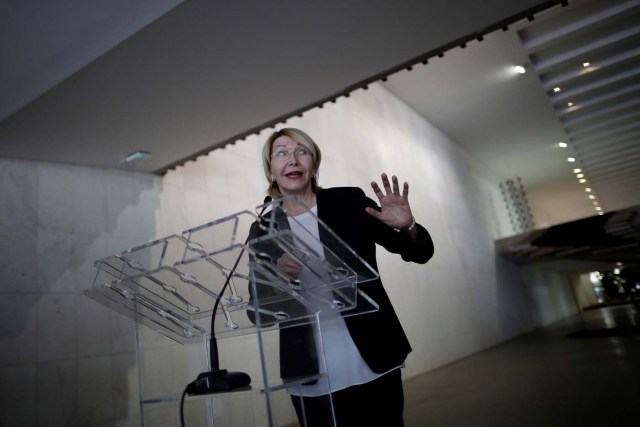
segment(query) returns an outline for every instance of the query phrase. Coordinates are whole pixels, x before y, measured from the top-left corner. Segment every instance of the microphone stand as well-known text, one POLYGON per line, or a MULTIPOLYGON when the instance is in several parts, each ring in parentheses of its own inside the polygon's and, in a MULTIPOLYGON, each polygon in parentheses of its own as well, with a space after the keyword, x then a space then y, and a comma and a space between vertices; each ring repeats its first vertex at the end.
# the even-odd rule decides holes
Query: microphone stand
MULTIPOLYGON (((213 308, 211 320, 210 351, 210 363, 211 371, 205 372, 198 375, 197 379, 188 385, 185 392, 191 395, 205 394, 223 391, 228 391, 247 386, 251 383, 251 379, 249 375, 243 372, 230 372, 225 369, 219 369, 218 349, 214 326, 217 309, 221 299, 234 273, 245 250, 243 247, 221 290, 216 300, 213 308)), ((268 195, 264 200, 264 204, 268 203, 273 199, 268 195)), ((259 218, 263 214, 267 207, 265 205, 259 215, 259 218)), ((249 239, 249 235, 245 241, 245 247, 249 239)))

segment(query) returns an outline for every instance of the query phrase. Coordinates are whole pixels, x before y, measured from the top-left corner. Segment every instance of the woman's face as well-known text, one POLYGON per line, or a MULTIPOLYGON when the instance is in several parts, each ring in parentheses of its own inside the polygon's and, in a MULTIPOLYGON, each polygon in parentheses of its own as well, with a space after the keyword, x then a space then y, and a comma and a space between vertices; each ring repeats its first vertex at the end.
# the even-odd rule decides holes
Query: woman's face
POLYGON ((313 158, 310 151, 287 136, 284 135, 279 137, 273 142, 271 152, 271 173, 279 185, 280 190, 283 195, 302 195, 307 194, 312 191, 311 186, 311 179, 314 173, 313 158))

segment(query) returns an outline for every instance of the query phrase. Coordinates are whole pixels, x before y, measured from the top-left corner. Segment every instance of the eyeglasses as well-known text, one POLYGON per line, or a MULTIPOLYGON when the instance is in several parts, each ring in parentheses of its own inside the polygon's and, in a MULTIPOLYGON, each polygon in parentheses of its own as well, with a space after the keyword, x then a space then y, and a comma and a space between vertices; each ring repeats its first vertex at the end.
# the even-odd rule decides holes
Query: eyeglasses
POLYGON ((287 151, 289 150, 283 150, 277 151, 271 154, 271 158, 275 160, 282 161, 287 160, 292 153, 297 157, 305 157, 311 154, 307 148, 301 147, 302 148, 297 148, 293 150, 287 151))

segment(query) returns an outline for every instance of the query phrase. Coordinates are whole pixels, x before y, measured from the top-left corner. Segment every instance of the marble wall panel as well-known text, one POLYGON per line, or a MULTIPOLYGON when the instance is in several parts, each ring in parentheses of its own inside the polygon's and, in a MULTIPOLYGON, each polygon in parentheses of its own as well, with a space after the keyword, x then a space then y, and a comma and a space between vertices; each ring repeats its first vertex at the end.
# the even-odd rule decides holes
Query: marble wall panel
POLYGON ((78 396, 78 424, 83 425, 98 424, 105 423, 113 418, 113 384, 112 357, 109 355, 103 356, 79 358, 76 363, 77 377, 77 388, 82 391, 78 396))
POLYGON ((111 338, 112 334, 111 321, 111 310, 105 306, 89 298, 86 297, 82 298, 78 298, 76 309, 77 357, 100 356, 112 354, 112 345, 111 338))
POLYGON ((106 230, 112 234, 125 236, 137 232, 137 228, 140 224, 135 215, 137 211, 136 207, 139 197, 134 184, 134 179, 132 174, 123 172, 117 173, 114 170, 109 178, 104 181, 106 230))
POLYGON ((75 173, 77 168, 71 167, 66 167, 54 164, 44 163, 37 163, 38 183, 38 224, 41 229, 71 232, 75 231, 76 209, 75 173))
POLYGON ((133 230, 130 230, 131 233, 142 238, 149 239, 153 237, 157 237, 157 228, 156 226, 159 208, 159 195, 161 192, 161 178, 155 175, 147 173, 133 173, 134 182, 134 186, 137 196, 137 203, 133 205, 133 208, 126 208, 134 210, 130 220, 126 221, 129 224, 134 224, 133 230))
POLYGON ((113 353, 128 352, 135 351, 136 345, 136 335, 135 324, 133 320, 117 312, 110 310, 110 317, 109 324, 110 330, 111 348, 113 353))
POLYGON ((180 233, 185 229, 192 228, 217 219, 213 217, 211 212, 209 209, 207 193, 201 190, 188 188, 183 189, 185 203, 184 207, 186 216, 188 217, 188 221, 186 223, 186 227, 179 231, 180 233))
MULTIPOLYGON (((178 234, 187 229, 190 222, 186 205, 186 201, 183 190, 183 187, 167 183, 164 183, 159 198, 159 209, 160 213, 157 228, 157 233, 160 237, 172 234, 178 234)), ((175 171, 172 176, 176 175, 175 171)))
POLYGON ((64 426, 78 425, 78 382, 77 371, 78 361, 73 359, 61 360, 41 363, 37 364, 36 387, 37 397, 35 411, 37 418, 37 425, 64 426))
POLYGON ((22 363, 31 363, 37 361, 37 311, 38 297, 34 294, 21 294, 3 293, 0 299, 0 350, 0 367, 10 366, 22 363))
POLYGON ((92 233, 76 233, 73 237, 73 246, 75 291, 80 293, 92 286, 97 272, 94 262, 107 256, 109 253, 107 249, 107 239, 106 234, 97 235, 92 233))
POLYGON ((39 291, 44 293, 55 292, 72 292, 76 290, 75 279, 75 264, 74 235, 72 232, 56 230, 42 229, 38 234, 37 244, 38 252, 37 262, 38 266, 37 273, 39 291))
POLYGON ((183 186, 194 190, 206 191, 208 186, 206 181, 207 171, 206 156, 199 156, 196 160, 187 162, 183 170, 183 186))
POLYGON ((0 389, 0 409, 2 412, 2 425, 9 427, 35 427, 37 424, 36 411, 33 410, 36 406, 36 396, 37 384, 36 377, 37 371, 35 362, 0 368, 0 383, 2 386, 0 389))
POLYGON ((105 183, 110 173, 102 169, 93 168, 78 167, 74 169, 74 185, 73 190, 75 193, 74 203, 75 201, 74 218, 75 232, 94 233, 107 229, 107 209, 106 188, 105 183))
POLYGON ((0 234, 2 241, 0 248, 0 293, 29 293, 38 291, 38 241, 37 239, 38 231, 35 227, 16 225, 0 225, 0 234))
POLYGON ((59 293, 50 293, 42 295, 37 304, 37 329, 36 333, 37 341, 37 361, 49 361, 67 359, 73 359, 76 355, 76 302, 80 295, 59 293))
POLYGON ((113 406, 112 421, 114 425, 125 425, 138 426, 138 421, 140 416, 138 375, 136 355, 133 351, 114 354, 111 361, 112 367, 112 390, 113 406))
POLYGON ((21 161, 6 159, 0 159, 0 226, 18 226, 30 228, 36 227, 38 218, 38 175, 36 170, 32 167, 24 167, 25 163, 21 161))

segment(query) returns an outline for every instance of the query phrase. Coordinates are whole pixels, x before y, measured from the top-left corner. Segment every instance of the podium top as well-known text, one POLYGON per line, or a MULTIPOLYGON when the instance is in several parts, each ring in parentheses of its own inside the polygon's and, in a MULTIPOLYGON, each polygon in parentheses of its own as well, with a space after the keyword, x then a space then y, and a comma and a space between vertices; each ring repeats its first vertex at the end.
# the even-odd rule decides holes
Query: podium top
POLYGON ((352 315, 377 309, 376 304, 357 288, 357 284, 378 278, 377 272, 364 261, 315 215, 295 198, 288 197, 257 206, 255 212, 245 210, 187 230, 178 235, 171 235, 96 261, 97 272, 93 285, 85 294, 179 342, 188 342, 210 333, 210 322, 216 301, 220 300, 216 315, 222 318, 215 323, 215 335, 221 337, 251 333, 260 328, 282 327, 313 321, 316 314, 326 310, 352 315), (285 254, 303 267, 300 277, 292 277, 278 265, 278 259, 285 254), (289 212, 304 213, 318 229, 312 231, 295 217, 289 212))

